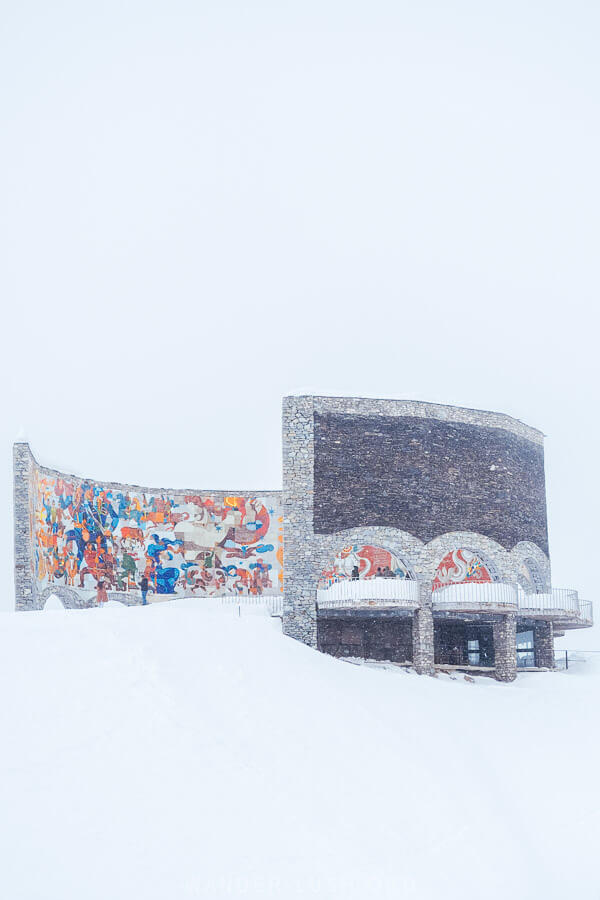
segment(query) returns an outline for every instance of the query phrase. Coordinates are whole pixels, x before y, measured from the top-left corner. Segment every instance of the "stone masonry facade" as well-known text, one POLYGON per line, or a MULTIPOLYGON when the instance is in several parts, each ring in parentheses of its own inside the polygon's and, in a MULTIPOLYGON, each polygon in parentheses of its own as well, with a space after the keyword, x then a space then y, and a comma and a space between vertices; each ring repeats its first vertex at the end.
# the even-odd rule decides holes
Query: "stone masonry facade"
MULTIPOLYGON (((186 526, 190 505, 196 510, 204 497, 214 507, 224 510, 239 499, 259 497, 270 523, 265 538, 257 538, 254 548, 241 545, 242 540, 252 541, 255 535, 260 535, 264 522, 252 523, 258 531, 248 532, 237 523, 229 527, 224 520, 208 528, 214 532, 213 540, 217 543, 209 550, 201 550, 200 555, 208 555, 212 570, 216 567, 216 557, 221 562, 224 582, 226 572, 233 585, 241 570, 246 576, 255 562, 278 564, 268 566, 272 573, 271 586, 261 589, 261 594, 276 596, 282 591, 279 582, 279 541, 284 542, 279 523, 282 511, 282 491, 216 490, 153 488, 91 479, 64 473, 39 465, 32 454, 27 443, 15 443, 13 450, 14 488, 15 582, 16 609, 21 610, 42 609, 48 596, 57 595, 66 608, 75 609, 95 605, 94 579, 88 575, 87 580, 93 584, 82 589, 78 573, 69 584, 66 571, 48 583, 40 551, 39 517, 42 510, 36 504, 36 481, 42 480, 58 487, 67 481, 74 491, 96 489, 104 496, 112 495, 112 510, 116 506, 115 497, 119 495, 168 498, 175 515, 173 524, 167 524, 159 518, 146 524, 147 533, 159 532, 163 536, 168 527, 177 538, 177 529, 186 526), (232 534, 239 544, 227 538, 232 534)), ((108 597, 127 605, 142 603, 141 590, 136 586, 131 590, 120 590, 115 580, 107 578, 108 597)), ((124 519, 125 530, 135 536, 141 536, 139 512, 137 521, 124 519)), ((249 591, 238 579, 237 587, 231 588, 226 584, 211 594, 219 596, 240 588, 245 592, 249 591)), ((58 519, 60 508, 57 503, 57 509, 50 513, 58 519)), ((110 524, 106 521, 104 530, 110 530, 110 524)), ((93 507, 93 501, 88 501, 87 508, 93 507)), ((180 588, 177 593, 183 594, 186 588, 180 588)), ((252 506, 250 518, 255 516, 252 506)), ((166 543, 165 550, 173 546, 166 543)))
POLYGON ((36 582, 33 564, 33 510, 32 479, 35 462, 27 444, 18 442, 13 449, 14 489, 14 541, 16 607, 20 609, 37 609, 36 582))
MULTIPOLYGON (((290 637, 334 655, 386 659, 413 666, 419 674, 432 674, 441 665, 465 665, 474 658, 489 666, 499 681, 511 681, 517 674, 516 632, 528 628, 533 636, 536 668, 554 668, 554 633, 565 625, 540 616, 521 621, 513 608, 470 610, 468 615, 441 609, 436 603, 435 582, 441 562, 465 547, 485 568, 488 580, 511 585, 527 595, 551 592, 551 574, 548 545, 542 432, 503 414, 412 401, 306 396, 284 397, 282 417, 282 460, 283 490, 262 492, 273 522, 279 521, 283 579, 283 632, 290 637), (410 608, 378 609, 320 609, 318 594, 323 574, 351 546, 379 548, 400 564, 403 575, 419 584, 410 608)), ((91 605, 73 582, 37 587, 34 484, 37 476, 84 481, 37 465, 27 443, 14 445, 15 588, 17 609, 40 609, 50 594, 58 594, 68 608, 91 605)), ((109 585, 109 597, 131 605, 142 601, 138 591, 117 591, 109 585)), ((210 492, 216 504, 235 503, 237 492, 210 492)), ((110 491, 147 491, 151 489, 106 482, 103 487, 110 491)), ((189 491, 168 491, 175 503, 189 501, 189 491)), ((236 561, 225 557, 225 541, 221 541, 224 568, 230 576, 236 561)), ((275 553, 275 548, 264 541, 256 544, 259 553, 275 553)))
POLYGON ((320 534, 336 533, 356 526, 380 525, 406 531, 426 542, 439 535, 460 530, 486 535, 509 549, 519 542, 529 541, 548 552, 543 447, 539 443, 505 429, 463 422, 442 421, 428 417, 377 415, 357 415, 315 412, 314 451, 314 530, 320 534))
MULTIPOLYGON (((365 543, 384 548, 400 559, 411 577, 419 582, 419 606, 411 615, 412 662, 418 673, 433 674, 436 622, 440 620, 432 602, 432 585, 437 567, 444 556, 462 546, 474 549, 497 581, 521 586, 527 591, 550 591, 551 573, 548 550, 542 433, 506 415, 409 401, 301 396, 283 398, 284 605, 283 632, 311 646, 324 646, 343 633, 340 617, 333 627, 331 615, 318 610, 317 590, 321 574, 344 547, 365 543), (524 580, 524 569, 532 574, 524 580)), ((517 675, 516 612, 481 615, 493 644, 494 669, 497 680, 510 681, 517 675)), ((552 621, 535 623, 536 666, 553 667, 552 621)), ((346 635, 357 634, 358 625, 348 618, 346 635)), ((365 630, 363 641, 375 646, 371 634, 365 630)))

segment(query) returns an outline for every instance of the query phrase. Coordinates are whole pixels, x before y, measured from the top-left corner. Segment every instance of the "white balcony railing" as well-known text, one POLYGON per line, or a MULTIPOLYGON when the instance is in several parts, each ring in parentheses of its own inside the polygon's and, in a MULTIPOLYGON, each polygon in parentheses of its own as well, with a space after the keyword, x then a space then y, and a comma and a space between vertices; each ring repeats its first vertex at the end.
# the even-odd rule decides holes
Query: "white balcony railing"
POLYGON ((570 616, 578 616, 580 611, 580 601, 576 590, 568 589, 553 588, 549 591, 537 593, 527 593, 521 589, 519 593, 519 610, 528 611, 533 614, 541 612, 548 612, 570 616))
POLYGON ((592 603, 593 602, 579 599, 579 619, 581 623, 589 626, 593 625, 593 610, 592 603))
POLYGON ((576 590, 560 588, 553 588, 549 591, 541 593, 525 593, 521 588, 519 594, 519 611, 533 616, 538 615, 551 616, 574 621, 578 624, 587 625, 593 624, 592 602, 580 599, 576 590))
POLYGON ((413 609, 419 606, 419 583, 415 580, 395 578, 380 578, 376 577, 368 579, 344 579, 317 591, 317 601, 320 608, 326 608, 372 606, 398 606, 413 609))
MULTIPOLYGON (((448 611, 515 611, 527 616, 556 618, 571 626, 593 624, 592 604, 579 598, 576 590, 555 588, 543 593, 526 593, 519 584, 508 582, 466 582, 440 587, 432 592, 433 610, 448 611)), ((366 579, 343 579, 317 591, 317 602, 320 609, 374 607, 400 607, 415 610, 419 605, 419 582, 415 580, 395 578, 370 578, 366 579)))
POLYGON ((432 598, 434 609, 444 609, 479 610, 483 607, 487 609, 503 608, 516 610, 518 606, 518 585, 505 582, 487 582, 475 583, 464 582, 441 587, 432 592, 432 598))
POLYGON ((473 583, 467 582, 440 588, 432 592, 433 609, 450 610, 514 609, 531 616, 547 616, 570 620, 579 624, 593 624, 592 603, 579 599, 577 591, 571 589, 553 588, 547 592, 537 593, 527 593, 517 583, 501 582, 473 583))

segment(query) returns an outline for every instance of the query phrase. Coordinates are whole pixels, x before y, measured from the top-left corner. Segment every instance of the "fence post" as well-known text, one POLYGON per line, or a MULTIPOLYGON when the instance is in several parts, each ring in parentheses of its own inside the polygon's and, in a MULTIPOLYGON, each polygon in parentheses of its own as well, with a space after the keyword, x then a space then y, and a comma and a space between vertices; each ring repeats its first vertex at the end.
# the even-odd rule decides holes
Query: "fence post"
POLYGON ((565 649, 565 656, 566 670, 568 670, 568 650, 565 649))

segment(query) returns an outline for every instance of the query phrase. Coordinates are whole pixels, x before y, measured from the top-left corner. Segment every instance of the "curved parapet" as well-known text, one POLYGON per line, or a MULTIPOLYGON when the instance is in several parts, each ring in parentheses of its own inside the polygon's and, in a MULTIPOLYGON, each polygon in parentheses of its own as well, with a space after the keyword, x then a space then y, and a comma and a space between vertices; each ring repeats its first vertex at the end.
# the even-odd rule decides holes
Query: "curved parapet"
POLYGON ((141 601, 142 578, 148 580, 148 600, 167 599, 177 596, 274 595, 282 593, 282 559, 283 529, 280 491, 216 491, 151 488, 86 479, 41 467, 36 461, 26 443, 14 445, 16 605, 18 609, 39 609, 49 593, 63 594, 71 608, 96 605, 100 583, 112 597, 130 604, 141 601))

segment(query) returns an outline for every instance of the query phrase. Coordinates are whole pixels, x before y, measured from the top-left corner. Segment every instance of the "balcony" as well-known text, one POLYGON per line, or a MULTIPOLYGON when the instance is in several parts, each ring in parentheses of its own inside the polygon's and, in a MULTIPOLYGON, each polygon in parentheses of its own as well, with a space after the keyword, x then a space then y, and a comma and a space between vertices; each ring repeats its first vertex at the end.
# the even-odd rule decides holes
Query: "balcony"
POLYGON ((343 579, 317 591, 317 601, 319 609, 337 609, 341 608, 356 609, 373 607, 378 608, 386 608, 393 607, 414 610, 419 607, 419 582, 407 579, 374 577, 367 579, 343 579))
MULTIPOLYGON (((466 582, 440 587, 432 592, 433 611, 483 613, 506 613, 513 612, 525 618, 553 619, 563 629, 591 626, 593 622, 592 603, 579 598, 577 590, 554 588, 544 593, 526 593, 517 583, 503 582, 466 582)), ((419 607, 419 581, 399 578, 380 578, 354 579, 343 579, 317 591, 317 602, 319 609, 369 609, 398 608, 412 611, 419 607)))
POLYGON ((474 583, 465 582, 449 585, 438 588, 432 594, 433 610, 445 611, 482 612, 509 612, 518 610, 519 588, 517 584, 498 582, 482 582, 474 583))
POLYGON ((577 591, 570 589, 553 588, 545 593, 526 593, 518 584, 505 582, 467 583, 443 586, 432 593, 433 610, 471 612, 507 612, 514 611, 527 618, 556 619, 562 628, 585 627, 593 624, 592 603, 579 598, 577 591))
POLYGON ((592 602, 580 599, 576 590, 559 588, 552 588, 549 592, 539 593, 526 593, 519 588, 519 613, 530 618, 548 618, 557 619, 562 627, 584 627, 593 625, 592 602))

